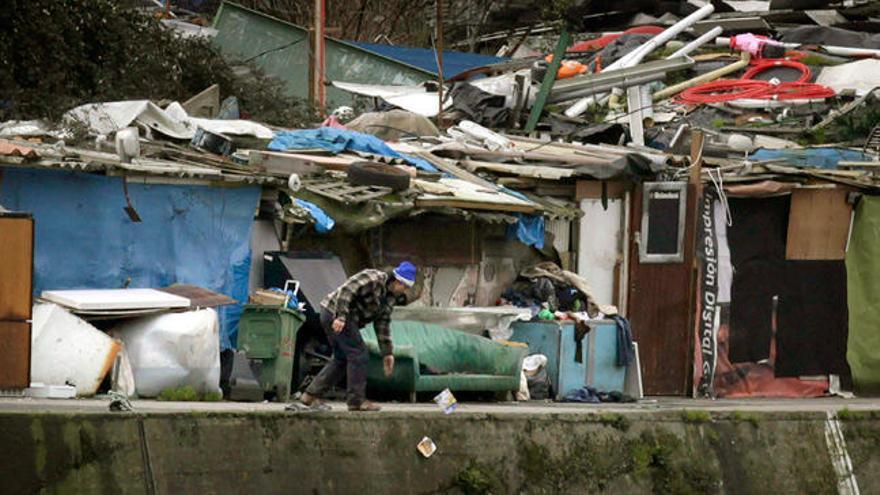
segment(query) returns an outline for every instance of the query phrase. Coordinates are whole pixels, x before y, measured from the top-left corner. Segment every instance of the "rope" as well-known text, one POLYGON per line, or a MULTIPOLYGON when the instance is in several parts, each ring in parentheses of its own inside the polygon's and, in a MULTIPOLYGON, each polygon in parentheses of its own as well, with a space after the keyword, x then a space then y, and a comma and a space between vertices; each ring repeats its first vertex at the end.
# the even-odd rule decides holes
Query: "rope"
POLYGON ((729 227, 733 224, 731 211, 729 205, 728 198, 723 188, 723 174, 721 170, 707 169, 708 175, 714 186, 718 195, 719 200, 724 208, 727 226, 729 227), (713 172, 717 172, 718 178, 716 179, 713 172))

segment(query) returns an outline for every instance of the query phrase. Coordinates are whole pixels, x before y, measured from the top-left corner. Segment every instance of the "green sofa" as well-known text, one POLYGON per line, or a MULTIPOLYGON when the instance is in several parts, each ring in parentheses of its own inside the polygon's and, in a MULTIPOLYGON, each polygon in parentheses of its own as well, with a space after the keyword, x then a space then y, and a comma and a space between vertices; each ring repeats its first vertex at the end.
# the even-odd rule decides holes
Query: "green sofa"
POLYGON ((528 352, 528 347, 506 345, 478 336, 432 324, 412 321, 393 321, 391 325, 392 340, 394 345, 395 368, 391 377, 384 376, 377 340, 371 324, 360 331, 371 354, 368 369, 368 387, 376 390, 400 392, 408 392, 413 400, 416 392, 439 392, 448 387, 451 391, 479 391, 496 392, 515 391, 519 389, 522 364, 528 352))

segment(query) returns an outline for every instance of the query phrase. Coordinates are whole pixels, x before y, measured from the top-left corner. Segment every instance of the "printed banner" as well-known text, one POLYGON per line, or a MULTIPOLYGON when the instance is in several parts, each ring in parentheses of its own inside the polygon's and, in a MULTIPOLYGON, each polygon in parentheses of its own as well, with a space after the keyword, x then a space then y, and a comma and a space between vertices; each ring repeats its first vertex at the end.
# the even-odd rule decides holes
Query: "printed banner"
POLYGON ((698 339, 701 358, 701 364, 697 395, 704 397, 714 397, 714 380, 717 360, 718 310, 718 246, 716 234, 714 210, 715 198, 710 194, 703 194, 700 205, 698 234, 700 239, 697 255, 700 261, 700 294, 697 324, 698 339))

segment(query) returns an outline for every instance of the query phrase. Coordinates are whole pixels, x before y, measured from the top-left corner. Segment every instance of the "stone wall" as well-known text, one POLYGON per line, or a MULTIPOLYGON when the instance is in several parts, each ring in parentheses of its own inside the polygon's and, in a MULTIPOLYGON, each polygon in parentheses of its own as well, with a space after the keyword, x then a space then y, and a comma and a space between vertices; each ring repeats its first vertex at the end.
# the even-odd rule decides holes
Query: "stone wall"
MULTIPOLYGON (((827 418, 824 413, 712 413, 701 411, 653 413, 555 414, 388 413, 370 414, 189 413, 185 414, 0 413, 0 477, 3 493, 158 493, 162 494, 305 493, 423 494, 436 493, 601 493, 624 494, 653 493, 837 493, 837 479, 826 439, 827 418), (433 439, 439 450, 427 460, 415 448, 424 435, 433 439)), ((840 420, 862 494, 880 487, 880 414, 841 412, 840 420)))

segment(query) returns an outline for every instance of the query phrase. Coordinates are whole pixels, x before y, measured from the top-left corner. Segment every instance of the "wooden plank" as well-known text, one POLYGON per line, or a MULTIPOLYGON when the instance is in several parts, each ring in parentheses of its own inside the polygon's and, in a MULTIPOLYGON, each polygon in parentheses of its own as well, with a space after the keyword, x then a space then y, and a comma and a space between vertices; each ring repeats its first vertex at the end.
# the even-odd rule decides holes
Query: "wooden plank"
POLYGON ((30 381, 30 363, 31 325, 24 321, 0 321, 0 370, 0 389, 23 389, 29 387, 30 381))
MULTIPOLYGON (((580 201, 584 199, 602 199, 602 187, 603 181, 597 180, 578 180, 576 184, 576 200, 580 201)), ((607 186, 607 198, 623 198, 627 191, 631 190, 632 186, 631 182, 620 180, 614 180, 610 181, 604 181, 607 186)))
POLYGON ((352 163, 363 160, 357 157, 339 156, 324 156, 311 154, 277 152, 258 150, 249 150, 249 164, 270 174, 288 177, 291 173, 304 174, 314 173, 325 169, 332 170, 345 171, 352 163))
POLYGON ((418 207, 447 207, 476 210, 502 211, 515 212, 532 213, 536 211, 535 207, 525 204, 493 203, 463 200, 450 198, 448 199, 416 199, 415 204, 418 207))
POLYGON ((27 320, 31 318, 32 296, 33 258, 33 220, 28 217, 0 217, 0 274, 0 320, 27 320))
POLYGON ((191 308, 197 307, 208 308, 236 304, 237 301, 227 296, 196 285, 182 284, 176 284, 168 287, 157 289, 163 292, 186 298, 190 301, 191 308))
POLYGON ((805 189, 795 189, 792 194, 786 245, 786 260, 843 260, 845 256, 845 248, 849 231, 852 206, 847 201, 848 190, 844 188, 822 189, 805 189))
POLYGON ((540 196, 549 196, 569 198, 575 197, 576 189, 575 185, 569 184, 560 184, 545 180, 538 183, 534 193, 540 196))

